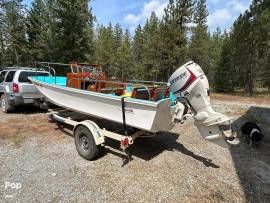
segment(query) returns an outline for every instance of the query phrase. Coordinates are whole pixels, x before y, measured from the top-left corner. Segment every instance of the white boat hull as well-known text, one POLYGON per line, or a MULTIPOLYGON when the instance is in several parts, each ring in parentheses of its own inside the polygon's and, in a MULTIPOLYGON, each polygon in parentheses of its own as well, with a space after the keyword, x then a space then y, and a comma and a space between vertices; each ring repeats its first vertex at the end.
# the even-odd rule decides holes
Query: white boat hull
MULTIPOLYGON (((37 88, 48 100, 57 105, 80 113, 100 118, 109 120, 120 123, 123 123, 121 97, 100 93, 83 90, 46 83, 32 78, 31 80, 37 88)), ((169 131, 173 126, 173 120, 175 109, 175 107, 171 107, 169 98, 155 102, 130 98, 125 98, 125 110, 126 124, 139 129, 151 132, 169 131)))

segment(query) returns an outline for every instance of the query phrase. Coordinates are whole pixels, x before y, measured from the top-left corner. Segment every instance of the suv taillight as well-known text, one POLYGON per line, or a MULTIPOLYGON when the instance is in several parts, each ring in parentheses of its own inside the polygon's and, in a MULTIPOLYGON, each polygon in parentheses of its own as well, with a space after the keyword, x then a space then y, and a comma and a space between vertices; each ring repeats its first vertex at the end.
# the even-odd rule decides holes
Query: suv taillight
POLYGON ((13 93, 19 93, 19 88, 18 84, 14 83, 13 84, 13 93))

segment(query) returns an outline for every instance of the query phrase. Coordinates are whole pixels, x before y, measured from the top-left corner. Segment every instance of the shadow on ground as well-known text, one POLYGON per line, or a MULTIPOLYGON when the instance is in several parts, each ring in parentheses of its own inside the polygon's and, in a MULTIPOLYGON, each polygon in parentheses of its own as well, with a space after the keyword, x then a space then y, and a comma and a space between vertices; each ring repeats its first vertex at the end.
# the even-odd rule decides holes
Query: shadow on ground
POLYGON ((196 160, 201 162, 207 167, 219 168, 219 166, 213 163, 212 164, 212 160, 202 156, 196 154, 191 151, 182 144, 177 141, 179 134, 167 132, 165 133, 166 132, 157 135, 157 136, 149 138, 138 138, 138 140, 136 140, 135 144, 130 147, 131 154, 145 160, 150 160, 162 153, 164 151, 175 151, 179 152, 196 160))
MULTIPOLYGON (((160 154, 165 151, 176 151, 192 158, 203 163, 207 167, 219 168, 219 166, 213 163, 211 159, 198 155, 194 153, 187 148, 182 144, 177 141, 179 134, 168 132, 162 132, 152 137, 147 135, 137 138, 133 145, 128 148, 128 151, 131 157, 136 157, 148 161, 154 158, 160 154)), ((121 150, 119 141, 114 140, 106 137, 106 147, 98 158, 100 158, 108 153, 113 154, 123 159, 127 158, 125 154, 121 150)), ((96 122, 101 129, 105 128, 105 129, 119 133, 123 135, 123 128, 121 124, 116 123, 109 121, 93 118, 90 119, 95 122, 96 122)), ((72 127, 58 123, 58 129, 69 136, 73 136, 72 131, 72 127)), ((131 134, 134 129, 133 128, 127 129, 131 134)), ((89 116, 86 118, 89 119, 89 116)))
POLYGON ((270 108, 260 107, 255 107, 251 106, 246 113, 234 121, 233 125, 234 129, 238 134, 240 138, 240 144, 236 146, 230 148, 231 155, 241 184, 245 193, 247 203, 248 202, 270 202, 270 142, 268 141, 269 135, 267 129, 270 123, 270 108), (256 123, 260 125, 265 134, 265 138, 258 147, 253 147, 246 143, 245 142, 243 137, 241 137, 240 130, 241 126, 247 121, 251 121, 256 123))
POLYGON ((19 106, 17 107, 9 113, 16 114, 30 114, 43 113, 47 111, 48 110, 43 110, 37 107, 31 106, 19 106))

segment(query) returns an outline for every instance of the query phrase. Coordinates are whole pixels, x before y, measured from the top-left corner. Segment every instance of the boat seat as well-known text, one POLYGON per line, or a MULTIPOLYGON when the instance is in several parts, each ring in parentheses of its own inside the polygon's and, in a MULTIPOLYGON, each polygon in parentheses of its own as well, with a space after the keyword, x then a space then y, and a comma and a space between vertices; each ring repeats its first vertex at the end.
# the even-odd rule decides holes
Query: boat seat
POLYGON ((154 89, 151 97, 152 101, 158 101, 164 98, 165 98, 166 90, 166 88, 157 88, 155 89, 154 89))
POLYGON ((145 88, 134 88, 131 95, 131 98, 133 98, 145 100, 150 100, 150 97, 149 90, 145 88))
POLYGON ((123 89, 124 88, 118 87, 116 88, 111 89, 113 88, 101 88, 101 93, 110 94, 112 93, 119 96, 122 95, 123 89))
POLYGON ((150 99, 151 99, 154 92, 155 88, 151 86, 146 87, 148 88, 150 95, 150 99))
POLYGON ((88 91, 92 91, 96 92, 96 85, 89 85, 87 88, 88 91))

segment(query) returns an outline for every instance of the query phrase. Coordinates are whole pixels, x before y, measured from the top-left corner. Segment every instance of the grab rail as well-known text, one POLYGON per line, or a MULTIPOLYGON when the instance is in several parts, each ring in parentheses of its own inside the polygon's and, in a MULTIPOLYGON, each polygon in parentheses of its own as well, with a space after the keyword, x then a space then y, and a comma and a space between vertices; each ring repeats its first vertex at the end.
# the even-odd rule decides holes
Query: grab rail
POLYGON ((167 83, 163 82, 150 81, 138 80, 127 80, 128 82, 132 82, 145 83, 159 84, 163 85, 167 85, 167 83))
POLYGON ((55 85, 56 83, 56 72, 54 68, 50 67, 50 64, 52 63, 46 62, 35 62, 35 64, 38 64, 46 68, 48 68, 48 72, 51 73, 51 69, 53 71, 53 75, 55 79, 55 85), (46 63, 47 63, 47 65, 43 64, 46 63))

